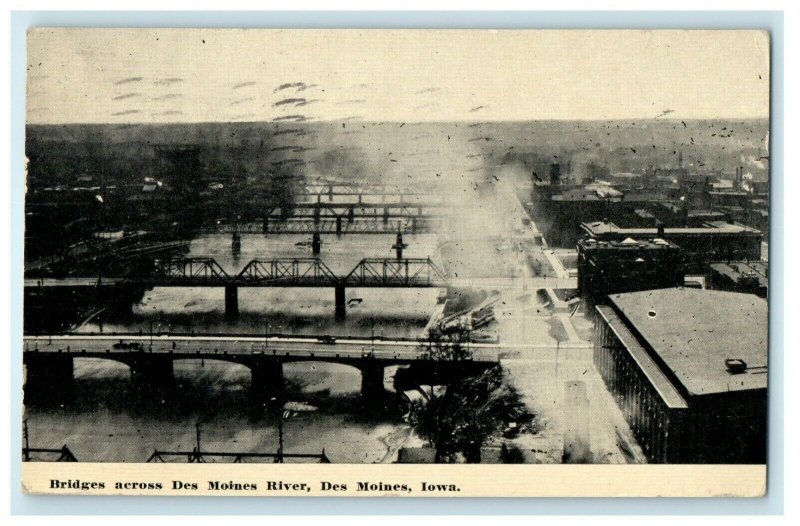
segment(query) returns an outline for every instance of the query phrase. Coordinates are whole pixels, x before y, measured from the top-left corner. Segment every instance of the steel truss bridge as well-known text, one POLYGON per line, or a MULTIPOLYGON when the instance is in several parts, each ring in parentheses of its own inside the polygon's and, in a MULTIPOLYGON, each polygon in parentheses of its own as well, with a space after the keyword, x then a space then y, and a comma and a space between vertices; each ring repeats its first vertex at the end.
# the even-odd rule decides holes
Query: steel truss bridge
POLYGON ((253 259, 237 275, 229 275, 212 257, 187 257, 156 261, 154 270, 150 276, 126 277, 128 282, 141 282, 154 286, 177 287, 231 286, 258 287, 382 287, 386 288, 409 287, 447 287, 447 282, 444 273, 430 258, 364 258, 346 276, 337 276, 320 258, 287 258, 253 259))
POLYGON ((172 287, 225 287, 225 315, 230 318, 238 317, 238 287, 298 287, 335 288, 335 313, 337 318, 342 319, 346 316, 346 305, 345 292, 347 288, 415 288, 448 287, 448 281, 443 271, 429 258, 364 258, 346 275, 337 275, 320 259, 311 257, 301 258, 253 259, 239 273, 232 275, 225 271, 215 259, 210 257, 183 257, 156 260, 150 273, 120 277, 97 277, 71 278, 67 280, 47 279, 25 279, 26 291, 33 293, 49 287, 66 287, 76 289, 111 287, 135 288, 172 287))

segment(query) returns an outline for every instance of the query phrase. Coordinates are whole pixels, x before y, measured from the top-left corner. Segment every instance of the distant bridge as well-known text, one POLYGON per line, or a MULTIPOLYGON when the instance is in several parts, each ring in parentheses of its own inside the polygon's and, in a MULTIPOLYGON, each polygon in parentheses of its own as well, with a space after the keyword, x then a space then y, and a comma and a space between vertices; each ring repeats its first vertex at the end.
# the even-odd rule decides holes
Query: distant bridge
POLYGON ((435 231, 442 223, 442 218, 432 216, 390 217, 385 222, 379 219, 383 216, 375 217, 355 217, 351 220, 346 217, 313 217, 295 215, 283 220, 277 216, 269 216, 258 222, 251 221, 235 222, 220 222, 206 231, 222 233, 258 234, 334 234, 338 235, 353 234, 395 234, 399 232, 406 234, 417 234, 435 231))
POLYGON ((339 235, 347 233, 417 233, 431 230, 440 223, 442 203, 438 201, 424 202, 407 202, 401 201, 371 203, 353 202, 299 202, 286 209, 272 207, 261 210, 247 206, 239 209, 237 218, 221 218, 215 228, 229 230, 268 234, 294 233, 298 231, 305 232, 335 233, 339 235))
POLYGON ((362 376, 361 392, 369 400, 378 400, 383 394, 384 368, 393 365, 410 366, 411 374, 423 379, 470 376, 499 363, 500 349, 477 345, 466 360, 431 360, 423 342, 405 341, 341 340, 323 340, 307 338, 278 339, 274 338, 158 335, 154 336, 132 335, 99 336, 85 335, 62 335, 57 336, 25 336, 23 356, 27 372, 26 393, 39 390, 66 390, 73 380, 73 362, 75 358, 89 358, 111 360, 125 364, 130 368, 132 380, 146 386, 165 387, 173 383, 173 363, 178 360, 221 360, 245 365, 251 370, 253 394, 261 400, 280 396, 283 388, 283 363, 304 361, 340 363, 360 369, 362 376))

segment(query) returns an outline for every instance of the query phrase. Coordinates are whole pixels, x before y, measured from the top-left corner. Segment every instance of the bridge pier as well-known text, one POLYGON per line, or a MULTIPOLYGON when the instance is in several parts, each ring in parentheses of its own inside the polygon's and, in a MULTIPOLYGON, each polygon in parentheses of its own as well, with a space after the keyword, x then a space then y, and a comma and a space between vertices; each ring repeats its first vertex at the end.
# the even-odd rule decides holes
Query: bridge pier
POLYGON ((238 287, 234 285, 225 285, 225 317, 230 320, 236 319, 239 315, 238 300, 238 287))
POLYGON ((234 256, 238 256, 241 251, 241 237, 238 232, 234 232, 232 235, 231 251, 234 256))
POLYGON ((262 232, 263 234, 267 234, 269 230, 269 219, 266 215, 263 219, 262 226, 262 232))
POLYGON ((319 232, 314 232, 312 236, 312 255, 319 255, 321 252, 321 240, 319 232))
POLYGON ((173 361, 171 357, 157 357, 147 356, 143 354, 136 357, 130 362, 131 380, 135 388, 139 389, 144 393, 153 390, 159 391, 168 389, 172 387, 174 383, 174 374, 173 361))
POLYGON ((59 355, 39 356, 26 354, 24 361, 26 372, 26 379, 24 387, 24 395, 25 401, 30 401, 41 397, 44 400, 54 395, 62 395, 69 392, 72 386, 74 369, 72 357, 67 355, 59 355))
POLYGON ((277 359, 268 359, 251 365, 251 394, 254 401, 259 402, 267 402, 274 398, 281 400, 284 393, 284 382, 282 362, 277 359))
POLYGON ((337 216, 336 221, 336 234, 338 238, 342 235, 342 218, 337 216))
POLYGON ((345 292, 346 290, 344 285, 339 284, 335 286, 335 320, 344 320, 346 317, 346 296, 345 292))
POLYGON ((370 359, 366 364, 361 367, 362 376, 361 389, 362 398, 367 405, 380 405, 385 394, 384 383, 384 367, 379 363, 370 359))
POLYGON ((389 219, 389 209, 388 207, 384 207, 383 212, 383 223, 384 225, 388 225, 389 219))

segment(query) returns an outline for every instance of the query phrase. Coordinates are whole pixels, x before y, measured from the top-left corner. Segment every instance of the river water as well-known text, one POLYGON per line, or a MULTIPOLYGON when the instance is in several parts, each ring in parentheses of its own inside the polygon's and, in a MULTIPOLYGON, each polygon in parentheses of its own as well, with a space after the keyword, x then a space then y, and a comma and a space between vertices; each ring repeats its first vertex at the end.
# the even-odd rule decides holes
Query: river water
MULTIPOLYGON (((439 289, 347 289, 346 294, 348 309, 346 321, 334 320, 334 292, 332 288, 239 288, 240 318, 236 321, 224 320, 224 290, 220 288, 157 288, 146 292, 141 301, 134 306, 132 316, 107 315, 101 314, 82 324, 77 331, 83 333, 136 332, 171 332, 188 333, 283 334, 372 336, 397 337, 417 337, 427 322, 437 301, 439 289)), ((237 256, 231 252, 231 234, 205 235, 191 242, 188 256, 212 256, 229 275, 237 274, 251 260, 278 257, 311 257, 310 235, 241 235, 241 251, 237 256)), ((323 235, 320 259, 336 275, 343 276, 350 272, 362 258, 379 258, 394 257, 395 235, 347 235, 340 237, 323 235)), ((440 268, 442 263, 434 234, 405 235, 405 258, 430 257, 440 268)))
MULTIPOLYGON (((32 446, 56 448, 66 444, 80 461, 144 462, 155 449, 185 451, 194 447, 197 422, 201 423, 202 448, 209 451, 274 452, 277 448, 277 425, 273 417, 255 412, 248 398, 250 372, 246 367, 221 361, 179 361, 174 368, 179 388, 175 399, 141 405, 134 400, 127 367, 107 360, 75 359, 75 389, 71 397, 47 407, 33 407, 26 410, 32 446)), ((225 321, 223 289, 193 288, 157 288, 147 292, 129 316, 102 313, 83 323, 77 332, 88 333, 167 331, 187 333, 318 334, 396 337, 414 337, 420 334, 436 305, 439 289, 353 289, 347 291, 348 311, 346 321, 335 321, 333 289, 287 288, 240 288, 239 296, 240 319, 234 322, 225 321)), ((305 362, 284 365, 284 373, 288 386, 289 407, 296 409, 284 426, 285 452, 318 453, 323 450, 334 463, 392 462, 399 446, 422 444, 398 414, 365 415, 359 395, 361 376, 357 369, 337 364, 305 362)), ((310 257, 310 236, 292 235, 271 236, 241 235, 241 253, 233 255, 230 234, 206 235, 191 242, 189 256, 212 256, 228 274, 238 273, 252 258, 310 257)), ((337 275, 346 275, 364 257, 394 257, 395 235, 322 236, 321 260, 337 275)), ((405 235, 406 257, 431 257, 439 267, 443 266, 435 235, 405 235)), ((393 368, 387 368, 384 386, 391 391, 393 368)))

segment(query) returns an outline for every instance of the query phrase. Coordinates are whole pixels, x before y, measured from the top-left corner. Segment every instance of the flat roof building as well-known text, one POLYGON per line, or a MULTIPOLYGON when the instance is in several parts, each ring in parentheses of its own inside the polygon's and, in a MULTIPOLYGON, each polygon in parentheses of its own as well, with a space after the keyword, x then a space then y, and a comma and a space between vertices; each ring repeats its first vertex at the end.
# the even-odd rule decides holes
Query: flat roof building
POLYGON ((714 289, 755 294, 766 299, 768 293, 768 268, 766 263, 759 261, 752 262, 746 261, 738 261, 734 262, 718 263, 711 264, 708 283, 714 289))
POLYGON ((693 273, 705 274, 710 263, 740 260, 760 260, 762 235, 759 230, 739 224, 720 221, 708 221, 697 227, 633 228, 622 228, 611 222, 597 221, 580 224, 581 228, 588 237, 601 241, 620 241, 627 238, 644 239, 659 237, 676 244, 683 249, 688 272, 693 273))
POLYGON ((767 302, 755 295, 685 288, 674 288, 610 295, 607 305, 598 305, 596 309, 599 315, 594 344, 594 363, 610 390, 616 396, 619 406, 646 455, 654 463, 764 463, 766 459, 767 361, 768 313, 767 302))

